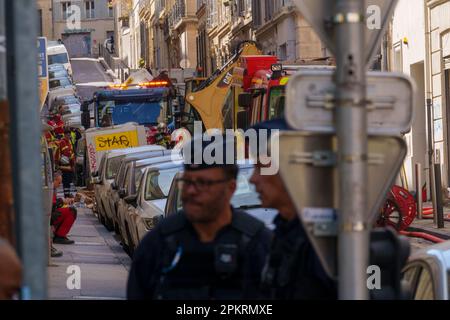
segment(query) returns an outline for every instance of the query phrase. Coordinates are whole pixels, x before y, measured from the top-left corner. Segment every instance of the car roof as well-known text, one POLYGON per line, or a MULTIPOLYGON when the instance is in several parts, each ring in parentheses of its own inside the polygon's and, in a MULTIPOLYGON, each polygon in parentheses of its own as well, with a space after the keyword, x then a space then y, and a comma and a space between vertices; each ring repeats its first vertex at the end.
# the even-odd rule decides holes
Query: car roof
POLYGON ((118 156, 136 154, 136 155, 147 152, 160 151, 162 151, 167 150, 164 147, 156 145, 144 145, 146 146, 141 146, 137 147, 122 149, 118 149, 107 151, 107 153, 110 158, 118 156))
POLYGON ((176 168, 181 169, 178 171, 182 172, 184 167, 182 161, 169 161, 171 162, 166 162, 158 164, 146 166, 146 170, 149 171, 161 171, 168 170, 176 168))
POLYGON ((445 266, 446 270, 450 270, 450 240, 445 242, 441 243, 430 246, 426 248, 421 249, 412 254, 409 259, 409 262, 420 260, 424 260, 428 258, 433 257, 437 258, 441 263, 441 264, 445 266))
POLYGON ((163 156, 168 156, 171 154, 171 150, 157 150, 153 151, 148 151, 137 153, 127 154, 124 159, 123 161, 132 162, 132 161, 136 162, 142 160, 144 160, 148 158, 151 159, 155 157, 154 155, 156 154, 160 154, 161 158, 163 156))
POLYGON ((151 165, 155 163, 168 162, 172 161, 172 159, 176 160, 180 159, 179 158, 171 154, 165 154, 164 156, 147 159, 141 159, 138 161, 136 161, 136 167, 145 167, 149 165, 151 165))
POLYGON ((56 69, 62 70, 66 70, 64 64, 57 63, 55 64, 49 65, 48 67, 49 71, 52 71, 56 69))

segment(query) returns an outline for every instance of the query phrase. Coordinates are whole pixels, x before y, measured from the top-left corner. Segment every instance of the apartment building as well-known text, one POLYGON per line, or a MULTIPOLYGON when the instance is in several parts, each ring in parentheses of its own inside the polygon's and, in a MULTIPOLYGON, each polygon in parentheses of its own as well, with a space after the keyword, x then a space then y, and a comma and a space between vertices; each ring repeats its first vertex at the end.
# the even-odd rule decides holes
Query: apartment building
POLYGON ((255 31, 255 38, 266 54, 277 55, 282 62, 289 62, 293 63, 305 60, 320 58, 324 56, 324 49, 319 38, 296 8, 292 0, 253 0, 253 24, 255 31))
POLYGON ((99 45, 104 43, 106 39, 114 35, 114 15, 113 0, 75 0, 71 1, 61 0, 53 0, 53 12, 54 38, 63 40, 68 50, 71 57, 97 56, 99 51, 99 45))
POLYGON ((44 37, 45 37, 49 40, 54 40, 53 25, 53 12, 52 8, 53 0, 36 0, 36 4, 38 12, 38 35, 44 37))

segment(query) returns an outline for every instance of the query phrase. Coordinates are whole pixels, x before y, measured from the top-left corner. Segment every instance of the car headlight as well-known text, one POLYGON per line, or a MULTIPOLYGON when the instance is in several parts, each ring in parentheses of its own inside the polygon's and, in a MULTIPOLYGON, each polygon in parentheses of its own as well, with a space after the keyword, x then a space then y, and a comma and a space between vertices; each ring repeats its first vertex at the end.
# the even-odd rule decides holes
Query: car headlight
POLYGON ((143 218, 143 221, 145 226, 147 230, 151 230, 153 229, 155 225, 154 223, 154 219, 152 218, 143 218))

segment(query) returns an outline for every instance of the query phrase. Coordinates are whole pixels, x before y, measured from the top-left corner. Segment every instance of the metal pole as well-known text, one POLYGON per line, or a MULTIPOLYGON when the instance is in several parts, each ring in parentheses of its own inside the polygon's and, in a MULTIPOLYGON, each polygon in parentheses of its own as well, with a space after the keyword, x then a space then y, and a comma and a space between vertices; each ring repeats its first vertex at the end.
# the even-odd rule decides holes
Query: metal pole
POLYGON ((439 163, 434 165, 435 177, 436 186, 435 184, 436 196, 436 200, 437 206, 436 206, 434 211, 435 215, 435 219, 437 228, 441 229, 444 228, 444 220, 443 199, 442 192, 441 171, 441 164, 439 163))
MULTIPOLYGON (((433 103, 431 99, 427 99, 427 116, 428 138, 428 158, 429 172, 429 176, 430 186, 429 184, 430 193, 434 209, 436 210, 437 208, 436 190, 435 188, 436 184, 435 179, 434 156, 433 133, 433 103)), ((435 213, 434 218, 434 222, 437 223, 437 216, 435 213)))
POLYGON ((7 34, 8 92, 11 108, 11 135, 16 222, 17 248, 22 261, 23 269, 23 285, 21 295, 21 299, 46 299, 47 295, 47 228, 42 206, 41 156, 40 151, 41 124, 39 116, 38 84, 37 73, 37 9, 34 1, 24 0, 6 1, 6 17, 7 34))
POLYGON ((417 209, 417 218, 419 219, 423 219, 423 209, 422 188, 422 168, 420 163, 417 163, 415 167, 416 189, 417 209))
POLYGON ((369 238, 369 225, 367 221, 367 196, 368 164, 366 90, 365 14, 364 1, 356 0, 337 0, 336 5, 336 11, 334 16, 337 66, 335 77, 337 91, 336 96, 336 121, 339 155, 339 224, 338 245, 338 260, 339 298, 346 300, 363 300, 369 298, 368 290, 366 282, 367 277, 369 238))

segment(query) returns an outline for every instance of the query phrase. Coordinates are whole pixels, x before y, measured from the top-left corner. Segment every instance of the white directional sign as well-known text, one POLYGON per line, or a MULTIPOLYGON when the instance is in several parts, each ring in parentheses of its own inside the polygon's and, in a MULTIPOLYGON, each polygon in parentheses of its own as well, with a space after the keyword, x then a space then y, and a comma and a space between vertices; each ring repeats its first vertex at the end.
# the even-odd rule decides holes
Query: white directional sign
MULTIPOLYGON (((329 70, 303 70, 294 75, 289 82, 287 90, 286 119, 293 129, 318 132, 335 132, 334 117, 334 98, 336 90, 336 86, 332 79, 333 71, 329 70)), ((397 73, 369 72, 367 82, 367 100, 366 107, 368 111, 368 134, 398 135, 409 132, 413 121, 414 99, 414 84, 410 78, 403 74, 397 73)))
MULTIPOLYGON (((327 273, 332 277, 336 277, 336 256, 338 226, 337 221, 339 213, 338 193, 337 144, 337 138, 332 134, 297 132, 281 132, 271 139, 279 139, 279 146, 280 154, 278 159, 274 159, 280 169, 281 176, 296 206, 297 211, 305 229, 327 273)), ((407 147, 405 141, 399 137, 370 136, 368 146, 368 204, 366 214, 368 223, 374 224, 379 216, 379 211, 385 200, 389 190, 393 185, 407 153, 407 147)))
MULTIPOLYGON (((306 20, 310 23, 327 47, 335 54, 334 33, 333 26, 337 21, 346 20, 355 20, 354 15, 347 17, 336 16, 336 0, 293 0, 296 4, 306 20)), ((364 23, 366 24, 366 44, 365 48, 367 48, 366 57, 367 64, 370 65, 374 55, 378 48, 385 29, 396 5, 399 0, 366 0, 366 14, 364 23)))

